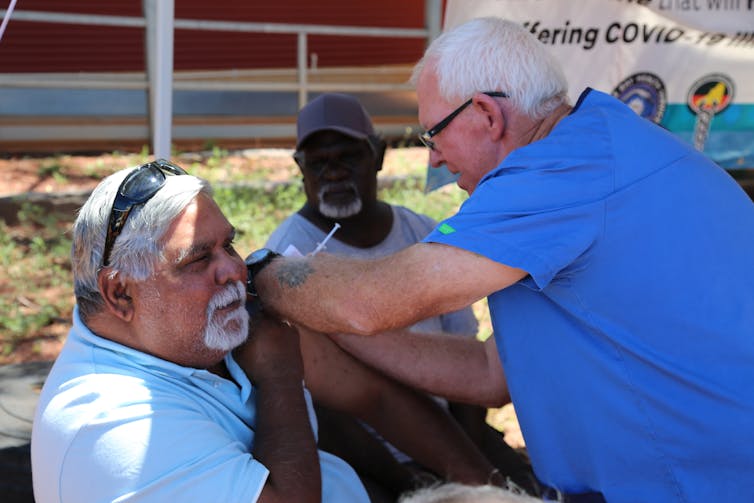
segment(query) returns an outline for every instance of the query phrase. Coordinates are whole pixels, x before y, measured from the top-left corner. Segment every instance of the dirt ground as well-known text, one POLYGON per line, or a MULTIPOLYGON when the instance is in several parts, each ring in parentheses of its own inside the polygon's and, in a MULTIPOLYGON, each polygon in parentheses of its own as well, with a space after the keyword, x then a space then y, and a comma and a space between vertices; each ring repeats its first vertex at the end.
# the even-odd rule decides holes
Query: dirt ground
POLYGON ((51 173, 49 168, 45 169, 45 164, 50 161, 40 158, 12 159, 0 159, 0 197, 32 192, 45 194, 74 191, 92 188, 98 182, 95 178, 85 175, 86 166, 92 159, 84 156, 70 157, 70 165, 75 167, 70 176, 66 175, 66 180, 56 177, 51 173))
MULTIPOLYGON (((101 179, 103 174, 108 174, 123 168, 138 165, 142 159, 139 154, 105 154, 96 155, 64 155, 52 157, 26 157, 0 158, 0 197, 26 193, 48 194, 61 193, 74 193, 84 190, 91 190, 101 179)), ((242 172, 257 169, 264 169, 268 179, 276 180, 289 176, 290 155, 285 149, 257 149, 230 153, 221 159, 225 169, 242 172)), ((177 158, 182 167, 195 162, 206 164, 212 157, 212 152, 180 154, 177 158)))

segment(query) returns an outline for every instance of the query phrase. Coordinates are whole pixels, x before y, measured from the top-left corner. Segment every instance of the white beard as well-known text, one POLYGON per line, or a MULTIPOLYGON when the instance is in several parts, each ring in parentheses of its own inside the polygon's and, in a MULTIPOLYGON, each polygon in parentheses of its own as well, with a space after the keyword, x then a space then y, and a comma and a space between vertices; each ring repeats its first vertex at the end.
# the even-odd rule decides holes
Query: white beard
POLYGON ((207 308, 207 325, 204 332, 204 343, 207 348, 225 351, 229 351, 244 343, 248 336, 249 316, 244 305, 246 294, 245 286, 241 281, 237 281, 213 296, 207 308), (241 305, 221 319, 216 314, 216 310, 235 301, 240 301, 241 305))
POLYGON ((335 219, 340 218, 347 218, 358 214, 362 208, 362 201, 359 195, 356 185, 352 182, 347 182, 344 184, 330 184, 322 186, 318 192, 319 206, 319 211, 326 217, 335 219), (345 205, 335 205, 326 202, 324 198, 328 191, 332 190, 335 187, 341 188, 345 187, 353 190, 353 199, 345 205))

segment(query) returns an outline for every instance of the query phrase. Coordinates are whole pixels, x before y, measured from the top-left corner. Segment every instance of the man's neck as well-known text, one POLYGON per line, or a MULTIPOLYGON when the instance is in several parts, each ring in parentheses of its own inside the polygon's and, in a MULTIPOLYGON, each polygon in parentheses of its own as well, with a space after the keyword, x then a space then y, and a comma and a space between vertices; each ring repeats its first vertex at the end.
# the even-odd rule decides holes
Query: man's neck
POLYGON ((229 380, 233 380, 231 375, 226 365, 224 360, 221 360, 220 362, 207 368, 208 371, 219 376, 229 380))
POLYGON ((353 216, 345 218, 332 218, 324 216, 314 207, 307 203, 297 212, 305 219, 326 233, 331 230, 336 222, 341 226, 333 237, 343 243, 360 248, 368 248, 377 245, 386 239, 392 228, 393 222, 393 216, 391 206, 381 201, 376 201, 372 204, 365 205, 359 213, 353 216))
POLYGON ((561 120, 571 112, 573 106, 563 103, 557 107, 554 111, 549 114, 543 119, 537 123, 537 127, 533 131, 532 136, 528 143, 531 143, 546 137, 559 122, 561 120))

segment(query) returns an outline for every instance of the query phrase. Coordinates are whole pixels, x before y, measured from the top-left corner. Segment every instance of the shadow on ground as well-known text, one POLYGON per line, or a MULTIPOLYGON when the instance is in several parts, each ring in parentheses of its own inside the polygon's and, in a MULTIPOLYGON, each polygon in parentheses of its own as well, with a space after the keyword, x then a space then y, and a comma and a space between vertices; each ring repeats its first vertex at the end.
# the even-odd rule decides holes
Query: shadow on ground
POLYGON ((0 501, 7 503, 34 503, 32 487, 31 467, 30 456, 30 444, 25 444, 20 446, 8 447, 0 450, 0 473, 2 473, 2 477, 0 477, 0 501))
POLYGON ((0 503, 33 503, 30 451, 31 430, 34 412, 42 385, 50 369, 52 362, 32 362, 28 363, 0 366, 0 503))

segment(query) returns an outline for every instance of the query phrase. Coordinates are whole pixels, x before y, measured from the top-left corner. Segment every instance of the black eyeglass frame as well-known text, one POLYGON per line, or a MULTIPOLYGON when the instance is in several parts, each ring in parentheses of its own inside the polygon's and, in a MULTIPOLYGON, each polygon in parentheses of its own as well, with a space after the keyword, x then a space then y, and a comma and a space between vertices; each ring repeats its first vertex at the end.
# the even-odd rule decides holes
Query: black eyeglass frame
MULTIPOLYGON (((434 126, 418 136, 419 140, 430 150, 434 150, 435 146, 434 142, 430 139, 438 134, 449 125, 451 121, 467 107, 472 103, 473 97, 463 103, 434 126)), ((510 98, 508 93, 496 91, 482 92, 487 96, 493 97, 510 98)))
POLYGON ((137 206, 145 204, 165 185, 166 175, 184 175, 188 174, 183 168, 164 159, 157 160, 144 164, 130 172, 124 179, 119 186, 110 212, 106 237, 102 258, 102 267, 108 266, 111 252, 115 241, 121 232, 131 211, 137 206), (151 177, 155 185, 138 197, 127 193, 126 189, 139 177, 151 177))

